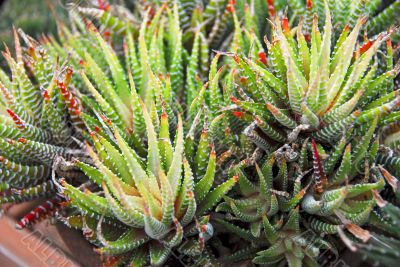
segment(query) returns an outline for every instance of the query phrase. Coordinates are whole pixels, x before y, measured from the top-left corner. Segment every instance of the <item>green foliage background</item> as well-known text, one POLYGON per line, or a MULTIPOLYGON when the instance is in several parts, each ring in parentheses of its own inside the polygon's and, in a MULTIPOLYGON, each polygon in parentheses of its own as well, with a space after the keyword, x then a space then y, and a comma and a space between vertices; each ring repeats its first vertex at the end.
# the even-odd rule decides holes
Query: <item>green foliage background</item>
MULTIPOLYGON (((18 28, 22 28, 28 34, 36 38, 40 36, 43 33, 56 32, 56 26, 55 21, 47 5, 45 0, 31 1, 33 0, 5 0, 0 7, 0 41, 1 39, 0 49, 4 51, 5 45, 12 47, 13 45, 12 36, 12 26, 14 25, 18 28)), ((63 14, 62 7, 58 7, 57 10, 62 16, 63 14)), ((48 0, 55 5, 58 4, 58 0, 48 0)), ((2 57, 0 63, 4 64, 4 60, 2 57)))

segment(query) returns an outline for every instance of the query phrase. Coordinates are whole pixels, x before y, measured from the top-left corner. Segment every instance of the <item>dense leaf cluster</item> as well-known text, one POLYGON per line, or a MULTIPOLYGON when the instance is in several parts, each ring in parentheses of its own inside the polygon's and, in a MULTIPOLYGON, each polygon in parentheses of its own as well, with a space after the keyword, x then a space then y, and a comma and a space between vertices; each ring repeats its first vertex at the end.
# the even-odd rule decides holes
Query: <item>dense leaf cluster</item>
POLYGON ((53 197, 18 223, 21 228, 54 213, 69 226, 80 229, 109 265, 158 266, 187 257, 187 264, 218 266, 235 262, 297 266, 317 266, 326 259, 326 253, 337 254, 346 246, 352 250, 368 251, 379 263, 390 264, 399 252, 381 246, 381 241, 398 248, 398 179, 400 166, 399 145, 400 95, 394 81, 400 70, 392 43, 399 36, 394 26, 400 3, 394 2, 382 11, 378 1, 288 1, 290 11, 284 12, 284 1, 181 1, 138 1, 132 11, 98 0, 98 7, 84 6, 71 9, 69 26, 59 21, 59 39, 49 36, 37 42, 21 31, 15 31, 15 58, 7 48, 3 54, 9 65, 11 78, 4 71, 0 71, 1 108, 9 114, 0 116, 0 167, 1 203, 15 203, 45 196, 53 197), (364 29, 371 35, 371 39, 359 37, 364 29))

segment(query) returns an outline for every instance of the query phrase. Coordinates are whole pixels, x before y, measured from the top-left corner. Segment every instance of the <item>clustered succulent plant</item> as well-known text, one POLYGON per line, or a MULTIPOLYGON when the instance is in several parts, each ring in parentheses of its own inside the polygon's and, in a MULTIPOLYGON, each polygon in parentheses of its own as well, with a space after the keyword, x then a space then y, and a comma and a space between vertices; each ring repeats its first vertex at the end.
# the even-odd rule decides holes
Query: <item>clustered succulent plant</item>
MULTIPOLYGON (((72 68, 66 68, 60 69, 57 64, 56 59, 49 56, 48 52, 35 41, 21 32, 22 36, 28 47, 27 51, 22 51, 18 34, 14 28, 16 55, 15 60, 7 48, 3 54, 10 68, 12 79, 9 79, 5 72, 1 71, 1 80, 0 84, 2 109, 8 115, 1 115, 1 155, 0 159, 1 165, 1 203, 16 203, 41 197, 55 195, 56 189, 50 178, 55 175, 53 166, 57 158, 63 158, 68 161, 75 155, 85 154, 78 147, 73 138, 78 138, 83 125, 80 121, 78 114, 81 108, 79 103, 67 87, 71 83, 72 68)), ((66 174, 74 171, 67 167, 58 169, 59 174, 66 174)), ((24 222, 21 226, 25 226, 24 222)))
POLYGON ((2 116, 0 139, 1 203, 14 203, 46 196, 44 204, 24 217, 17 226, 24 227, 43 217, 54 214, 69 226, 79 229, 109 266, 149 266, 178 265, 177 260, 186 257, 189 266, 221 266, 238 262, 259 265, 317 266, 329 260, 329 254, 337 255, 345 248, 363 253, 380 264, 392 264, 398 256, 399 237, 398 179, 400 175, 399 135, 400 97, 395 80, 400 71, 396 48, 392 44, 398 36, 395 15, 400 6, 396 1, 385 7, 378 1, 288 1, 289 10, 284 12, 285 1, 212 1, 138 1, 131 12, 125 8, 98 1, 97 7, 87 6, 70 10, 71 26, 59 21, 59 37, 44 37, 38 42, 19 30, 27 48, 22 49, 15 29, 15 60, 8 49, 3 53, 10 67, 11 79, 4 71, 0 71, 1 107, 9 114, 2 116), (360 36, 364 28, 372 38, 360 36))

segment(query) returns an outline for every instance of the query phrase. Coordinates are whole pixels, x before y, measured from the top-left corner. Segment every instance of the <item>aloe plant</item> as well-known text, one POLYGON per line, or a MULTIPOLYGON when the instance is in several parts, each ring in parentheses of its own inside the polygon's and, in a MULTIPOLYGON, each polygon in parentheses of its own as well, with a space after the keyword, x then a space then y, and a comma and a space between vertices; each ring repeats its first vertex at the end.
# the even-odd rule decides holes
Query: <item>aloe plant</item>
MULTIPOLYGON (((287 18, 275 20, 272 41, 265 40, 268 48, 269 61, 263 62, 256 57, 249 58, 241 53, 242 47, 227 54, 236 64, 236 79, 239 90, 231 91, 230 98, 234 105, 229 108, 240 113, 239 118, 249 122, 244 132, 256 146, 256 159, 239 164, 233 172, 239 176, 237 194, 225 198, 225 203, 220 204, 216 210, 228 213, 225 219, 245 223, 248 229, 241 228, 237 225, 220 220, 220 224, 234 233, 240 232, 244 239, 251 243, 252 247, 245 246, 225 260, 240 260, 252 258, 255 264, 269 264, 285 261, 291 266, 315 264, 319 249, 332 249, 333 245, 316 238, 306 249, 307 239, 303 233, 336 234, 344 238, 344 228, 365 243, 371 236, 369 232, 359 227, 366 223, 375 204, 372 191, 384 189, 387 169, 375 166, 381 157, 378 147, 382 144, 376 134, 380 125, 387 125, 395 121, 390 119, 396 116, 400 100, 393 89, 393 80, 399 72, 399 64, 382 74, 376 73, 376 65, 370 63, 380 46, 386 45, 390 47, 389 34, 381 34, 370 47, 359 46, 354 49, 361 26, 367 21, 364 17, 360 18, 353 29, 344 28, 337 42, 332 44, 332 24, 329 5, 325 5, 324 31, 319 33, 318 20, 314 17, 309 46, 304 35, 301 21, 294 35, 290 30, 287 18), (250 166, 255 166, 256 179, 248 175, 250 166), (300 205, 304 215, 300 219, 299 210, 300 205), (257 159, 263 158, 261 166, 257 159)), ((246 37, 237 26, 232 44, 241 44, 246 37)))
POLYGON ((27 51, 23 52, 16 29, 14 29, 16 55, 15 59, 7 48, 3 54, 11 71, 12 79, 4 71, 0 72, 1 107, 3 114, 1 118, 0 158, 1 168, 1 203, 19 203, 23 201, 30 200, 44 196, 54 195, 56 191, 52 177, 75 175, 74 170, 67 167, 59 168, 57 173, 53 167, 60 158, 68 160, 75 156, 83 156, 84 152, 80 150, 75 138, 80 138, 83 125, 80 120, 78 115, 82 108, 79 102, 73 94, 70 86, 72 72, 71 68, 60 69, 53 58, 35 41, 21 32, 22 36, 28 47, 27 51))
MULTIPOLYGON (((400 100, 394 80, 400 70, 400 65, 395 63, 392 41, 396 34, 395 27, 359 44, 361 30, 369 29, 373 22, 360 14, 377 11, 377 1, 370 2, 364 11, 352 2, 349 12, 333 18, 331 14, 348 1, 303 2, 289 1, 289 19, 283 11, 284 5, 279 1, 215 1, 207 2, 173 1, 148 1, 136 3, 132 12, 99 0, 97 7, 86 6, 71 10, 70 24, 59 22, 59 37, 43 37, 40 43, 20 32, 28 48, 23 52, 16 37, 16 60, 6 51, 5 56, 10 66, 12 79, 1 71, 2 108, 8 112, 10 119, 3 115, 0 153, 3 188, 1 202, 18 202, 42 195, 53 196, 21 220, 19 226, 24 227, 47 214, 55 214, 68 225, 81 230, 85 238, 95 245, 107 265, 160 266, 178 261, 174 257, 190 257, 190 264, 218 266, 236 261, 257 264, 319 265, 327 251, 336 254, 346 245, 351 250, 380 251, 373 242, 377 227, 396 237, 393 227, 377 215, 386 213, 391 223, 397 218, 395 202, 385 191, 396 186, 400 168, 398 124, 400 100), (14 179, 22 174, 25 179, 14 179)), ((398 8, 395 2, 384 11, 389 15, 398 8)))
POLYGON ((108 136, 114 139, 115 144, 95 132, 91 134, 97 153, 87 147, 97 169, 79 162, 81 168, 93 182, 101 186, 105 196, 99 196, 87 189, 83 192, 62 181, 63 192, 71 201, 71 205, 77 207, 83 215, 98 219, 97 227, 93 230, 102 246, 98 250, 101 254, 110 255, 130 253, 131 262, 141 266, 148 264, 148 255, 150 255, 150 264, 155 266, 162 265, 168 258, 173 248, 180 245, 185 237, 184 247, 180 247, 180 253, 191 255, 199 255, 204 248, 204 243, 213 235, 213 229, 205 212, 211 209, 236 182, 237 178, 233 177, 212 190, 216 166, 216 158, 215 151, 211 151, 206 170, 201 170, 204 162, 198 160, 206 156, 200 144, 195 158, 192 162, 183 157, 185 143, 184 138, 182 120, 178 116, 178 124, 175 136, 175 148, 173 149, 169 136, 168 117, 166 113, 161 114, 159 133, 157 138, 156 130, 149 113, 143 105, 142 111, 148 139, 147 160, 143 160, 128 144, 118 129, 111 126, 109 130, 114 132, 113 136, 108 136), (107 238, 102 235, 102 222, 110 223, 116 220, 120 221, 122 229, 127 228, 122 235, 107 238))
MULTIPOLYGON (((172 61, 170 65, 165 61, 157 60, 152 53, 162 53, 173 50, 172 59, 182 57, 182 50, 177 5, 174 10, 164 7, 157 12, 150 24, 146 13, 137 39, 128 33, 125 44, 125 55, 128 72, 124 71, 115 52, 91 24, 89 36, 105 53, 104 59, 110 67, 111 75, 110 79, 104 79, 101 68, 86 50, 84 53, 85 58, 81 78, 92 98, 83 96, 83 102, 92 109, 79 114, 89 131, 88 141, 93 145, 86 144, 86 149, 96 167, 78 160, 73 164, 79 167, 96 186, 92 189, 88 186, 75 187, 65 180, 60 181, 60 189, 67 198, 70 206, 77 208, 79 213, 65 218, 66 224, 94 234, 87 237, 101 247, 97 251, 103 255, 116 256, 122 261, 141 266, 151 265, 160 266, 167 260, 174 248, 182 244, 179 248, 179 253, 194 256, 205 253, 205 242, 213 235, 213 228, 206 213, 233 187, 237 180, 236 176, 231 177, 216 187, 213 187, 216 170, 216 152, 211 146, 206 122, 200 136, 196 135, 199 124, 198 120, 203 116, 201 108, 197 113, 197 119, 188 116, 185 125, 178 110, 174 105, 173 95, 178 96, 180 92, 182 69, 179 63, 172 61), (175 49, 164 45, 164 37, 162 32, 152 35, 151 29, 165 23, 164 13, 169 15, 170 32, 174 30, 177 34, 165 38, 175 49), (117 225, 121 231, 113 234, 104 232, 112 224, 117 225), (171 70, 171 76, 166 73, 167 69, 171 70)), ((192 68, 197 69, 197 63, 192 68)))
MULTIPOLYGON (((270 0, 264 1, 260 0, 250 1, 244 1, 217 0, 213 1, 177 1, 179 8, 180 20, 185 30, 196 25, 192 25, 194 20, 203 17, 201 26, 209 32, 209 40, 214 40, 210 43, 217 46, 223 42, 222 38, 229 36, 228 31, 233 28, 233 21, 230 15, 233 5, 240 16, 246 23, 251 22, 253 27, 251 29, 261 37, 266 34, 270 33, 268 25, 264 18, 268 18, 272 20, 288 11, 291 17, 291 23, 297 23, 302 16, 304 20, 304 25, 305 37, 308 38, 311 30, 313 18, 315 15, 319 17, 321 26, 325 16, 324 4, 325 0, 270 0)), ((338 1, 328 0, 327 2, 332 13, 336 15, 332 19, 332 24, 342 28, 346 25, 353 28, 360 16, 368 16, 370 19, 366 28, 369 35, 373 36, 387 30, 392 26, 398 24, 400 20, 395 16, 400 10, 400 4, 396 1, 385 1, 374 0, 370 1, 360 0, 353 1, 345 0, 338 1)), ((167 1, 158 1, 154 0, 145 2, 145 7, 154 6, 158 6, 167 1)), ((399 36, 397 32, 393 37, 397 41, 399 36)))

